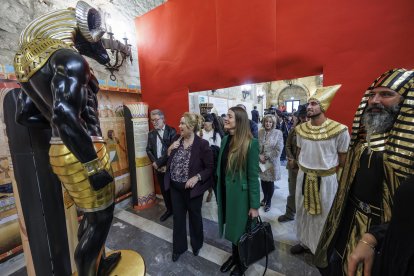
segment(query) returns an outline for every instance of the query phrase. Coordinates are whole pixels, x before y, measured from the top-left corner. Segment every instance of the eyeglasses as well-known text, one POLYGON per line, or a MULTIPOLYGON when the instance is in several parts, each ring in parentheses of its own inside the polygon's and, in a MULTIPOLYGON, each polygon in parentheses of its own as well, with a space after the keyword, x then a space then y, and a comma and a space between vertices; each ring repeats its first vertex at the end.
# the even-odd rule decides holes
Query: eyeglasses
POLYGON ((151 119, 152 124, 153 123, 157 123, 161 120, 164 120, 161 118, 157 118, 155 119, 151 119))

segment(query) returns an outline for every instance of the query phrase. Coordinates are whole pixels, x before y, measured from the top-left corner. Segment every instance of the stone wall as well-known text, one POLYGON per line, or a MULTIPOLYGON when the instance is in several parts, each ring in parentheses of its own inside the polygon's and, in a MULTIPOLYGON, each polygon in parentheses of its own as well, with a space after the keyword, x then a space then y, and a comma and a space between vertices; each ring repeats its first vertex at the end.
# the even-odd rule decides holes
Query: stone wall
MULTIPOLYGON (((90 5, 100 10, 102 14, 110 24, 116 39, 121 40, 126 35, 132 47, 133 63, 129 62, 123 66, 119 72, 115 74, 118 81, 122 84, 131 84, 140 85, 136 42, 136 33, 134 19, 139 16, 166 2, 165 0, 86 0, 90 5)), ((0 9, 0 65, 13 64, 13 59, 18 46, 18 42, 20 33, 30 21, 45 13, 59 9, 76 6, 77 1, 73 0, 1 0, 0 9)), ((92 68, 99 79, 109 79, 109 72, 101 65, 94 61, 88 59, 92 68)))
POLYGON ((296 100, 301 100, 300 104, 304 104, 310 96, 314 94, 317 88, 322 86, 322 80, 321 76, 317 75, 318 76, 312 76, 291 80, 291 85, 297 86, 301 88, 306 92, 306 97, 298 91, 291 91, 293 92, 282 95, 281 94, 284 90, 290 86, 286 81, 280 80, 282 81, 275 81, 271 82, 270 91, 266 94, 267 100, 267 107, 270 107, 270 105, 278 106, 284 104, 284 101, 291 97, 292 97, 296 100))

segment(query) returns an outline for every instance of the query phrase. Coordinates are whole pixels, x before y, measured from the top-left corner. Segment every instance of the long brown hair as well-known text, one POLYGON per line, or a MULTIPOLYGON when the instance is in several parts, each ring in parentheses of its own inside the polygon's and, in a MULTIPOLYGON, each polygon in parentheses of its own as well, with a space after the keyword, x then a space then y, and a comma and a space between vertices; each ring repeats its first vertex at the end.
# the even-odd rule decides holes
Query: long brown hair
POLYGON ((231 107, 229 110, 233 111, 235 115, 235 120, 236 126, 234 134, 229 146, 229 152, 227 168, 229 170, 240 173, 246 169, 248 148, 253 137, 250 128, 250 124, 247 113, 243 108, 239 107, 231 107))

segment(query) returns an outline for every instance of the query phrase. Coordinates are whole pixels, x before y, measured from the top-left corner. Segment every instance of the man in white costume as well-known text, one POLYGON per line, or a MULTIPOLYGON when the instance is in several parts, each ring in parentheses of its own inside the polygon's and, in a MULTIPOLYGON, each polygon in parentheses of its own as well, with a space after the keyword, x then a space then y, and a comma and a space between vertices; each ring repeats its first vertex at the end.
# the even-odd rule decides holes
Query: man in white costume
POLYGON ((308 100, 307 115, 311 120, 299 125, 295 128, 297 135, 298 157, 299 172, 297 177, 296 198, 297 222, 297 236, 300 242, 291 248, 291 254, 299 254, 309 250, 313 253, 315 253, 324 224, 336 194, 338 183, 337 179, 345 160, 346 154, 350 141, 350 137, 347 127, 326 117, 325 113, 340 85, 337 85, 318 89, 312 97, 308 100))

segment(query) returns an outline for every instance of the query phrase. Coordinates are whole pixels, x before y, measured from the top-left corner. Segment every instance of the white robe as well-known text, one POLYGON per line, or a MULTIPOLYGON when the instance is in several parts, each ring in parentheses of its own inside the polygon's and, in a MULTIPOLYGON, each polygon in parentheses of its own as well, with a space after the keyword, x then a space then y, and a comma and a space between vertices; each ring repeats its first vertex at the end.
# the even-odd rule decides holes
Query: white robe
MULTIPOLYGON (((321 197, 321 214, 315 215, 310 215, 304 208, 304 198, 302 194, 302 188, 304 175, 303 171, 299 169, 296 187, 296 210, 297 236, 300 242, 311 250, 312 253, 315 253, 325 222, 336 194, 338 186, 337 175, 335 174, 321 178, 320 193, 321 197)), ((338 153, 346 153, 348 148, 350 139, 348 132, 344 132, 330 139, 317 141, 309 140, 297 135, 297 144, 300 149, 300 154, 298 160, 300 165, 306 168, 318 170, 326 170, 335 167, 339 164, 338 153)))

